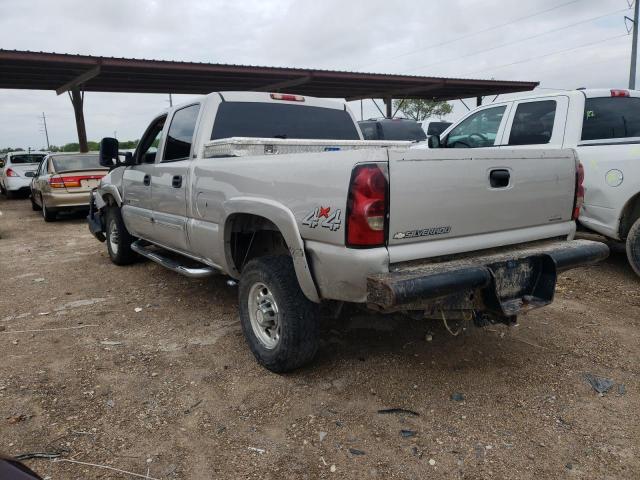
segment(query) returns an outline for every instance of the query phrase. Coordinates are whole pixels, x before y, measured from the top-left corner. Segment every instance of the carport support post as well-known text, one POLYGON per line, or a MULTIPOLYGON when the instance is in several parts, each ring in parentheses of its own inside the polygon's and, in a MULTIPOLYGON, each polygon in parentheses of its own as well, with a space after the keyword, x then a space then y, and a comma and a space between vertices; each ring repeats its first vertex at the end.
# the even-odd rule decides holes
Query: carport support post
POLYGON ((81 92, 76 86, 70 90, 69 95, 73 106, 79 142, 79 150, 82 154, 88 152, 88 147, 86 130, 83 109, 84 92, 81 92))
POLYGON ((386 108, 386 118, 392 118, 392 98, 390 97, 386 97, 385 96, 384 101, 386 108))

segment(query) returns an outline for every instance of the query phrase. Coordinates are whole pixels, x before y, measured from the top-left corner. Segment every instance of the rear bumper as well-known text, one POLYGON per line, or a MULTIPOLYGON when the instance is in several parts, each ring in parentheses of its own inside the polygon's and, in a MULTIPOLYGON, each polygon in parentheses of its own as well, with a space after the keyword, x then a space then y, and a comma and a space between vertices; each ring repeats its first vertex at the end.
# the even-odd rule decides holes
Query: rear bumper
POLYGON ((31 182, 32 178, 28 177, 5 177, 5 189, 12 192, 23 191, 29 189, 31 182))
POLYGON ((63 209, 76 209, 89 208, 89 196, 90 192, 80 192, 76 193, 62 192, 51 192, 42 194, 48 208, 63 209))
POLYGON ((389 273, 370 275, 367 281, 367 302, 372 306, 382 309, 421 309, 436 305, 443 309, 469 309, 492 312, 503 317, 510 317, 529 309, 543 306, 552 302, 558 273, 577 267, 594 264, 608 257, 609 249, 604 243, 586 240, 544 242, 531 245, 504 249, 497 252, 471 255, 438 263, 414 262, 396 265, 389 273))

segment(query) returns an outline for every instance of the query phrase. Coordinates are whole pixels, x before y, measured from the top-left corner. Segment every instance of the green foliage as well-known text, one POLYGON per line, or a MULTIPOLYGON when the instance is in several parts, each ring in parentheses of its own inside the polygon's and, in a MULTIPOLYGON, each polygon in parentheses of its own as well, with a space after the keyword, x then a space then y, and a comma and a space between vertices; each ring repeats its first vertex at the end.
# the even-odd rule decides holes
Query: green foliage
MULTIPOLYGON (((45 145, 39 149, 43 151, 60 152, 79 152, 79 143, 73 142, 61 146, 51 145, 48 150, 45 145)), ((139 141, 137 138, 136 140, 120 141, 120 149, 124 150, 129 149, 135 149, 139 141)), ((99 151, 99 142, 93 141, 87 141, 89 151, 99 151)), ((15 151, 22 151, 27 149, 7 147, 0 149, 0 154, 15 151)))
POLYGON ((423 121, 434 116, 440 118, 450 113, 454 107, 445 101, 437 101, 414 99, 397 100, 397 99, 393 101, 393 106, 394 110, 398 109, 406 116, 419 122, 423 121))

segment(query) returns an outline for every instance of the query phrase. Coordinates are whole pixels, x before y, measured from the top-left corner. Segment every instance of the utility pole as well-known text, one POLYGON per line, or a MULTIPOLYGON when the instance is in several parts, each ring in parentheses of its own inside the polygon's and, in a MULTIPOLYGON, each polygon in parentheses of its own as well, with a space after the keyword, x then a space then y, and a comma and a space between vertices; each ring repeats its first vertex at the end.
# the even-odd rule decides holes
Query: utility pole
POLYGON ((172 101, 172 95, 173 94, 169 93, 169 104, 171 108, 173 104, 172 101))
POLYGON ((634 5, 634 9, 633 28, 632 49, 630 66, 629 85, 629 89, 635 89, 636 79, 636 68, 637 52, 638 30, 639 8, 640 0, 635 0, 634 5))
POLYGON ((46 138, 47 150, 50 150, 50 145, 49 140, 45 114, 43 111, 42 115, 44 130, 45 136, 46 138))

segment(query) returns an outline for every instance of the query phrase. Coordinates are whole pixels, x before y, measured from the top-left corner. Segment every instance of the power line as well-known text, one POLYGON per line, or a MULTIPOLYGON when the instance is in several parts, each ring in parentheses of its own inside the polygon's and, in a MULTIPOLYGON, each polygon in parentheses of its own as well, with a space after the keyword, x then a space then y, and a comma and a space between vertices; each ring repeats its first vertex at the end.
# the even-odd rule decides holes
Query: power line
POLYGON ((603 39, 597 41, 579 45, 568 49, 559 50, 535 57, 531 57, 527 59, 496 66, 480 70, 465 72, 464 75, 479 73, 492 70, 499 69, 518 64, 525 63, 543 58, 550 56, 567 52, 590 46, 591 46, 603 43, 619 38, 624 37, 629 35, 625 33, 623 34, 614 36, 603 39))
POLYGON ((569 28, 590 22, 626 11, 628 9, 624 8, 613 12, 611 12, 587 19, 564 26, 553 29, 530 36, 510 42, 501 44, 487 49, 480 50, 454 58, 446 59, 410 69, 404 72, 411 72, 432 66, 453 61, 455 61, 502 48, 533 39, 552 33, 554 33, 569 28))
POLYGON ((389 58, 385 60, 381 60, 376 62, 358 67, 356 67, 356 70, 386 61, 393 60, 434 48, 459 41, 473 36, 491 31, 543 14, 563 7, 572 4, 576 3, 583 0, 570 0, 572 1, 565 2, 561 4, 538 12, 514 19, 508 22, 477 31, 469 33, 453 39, 434 44, 389 58))

